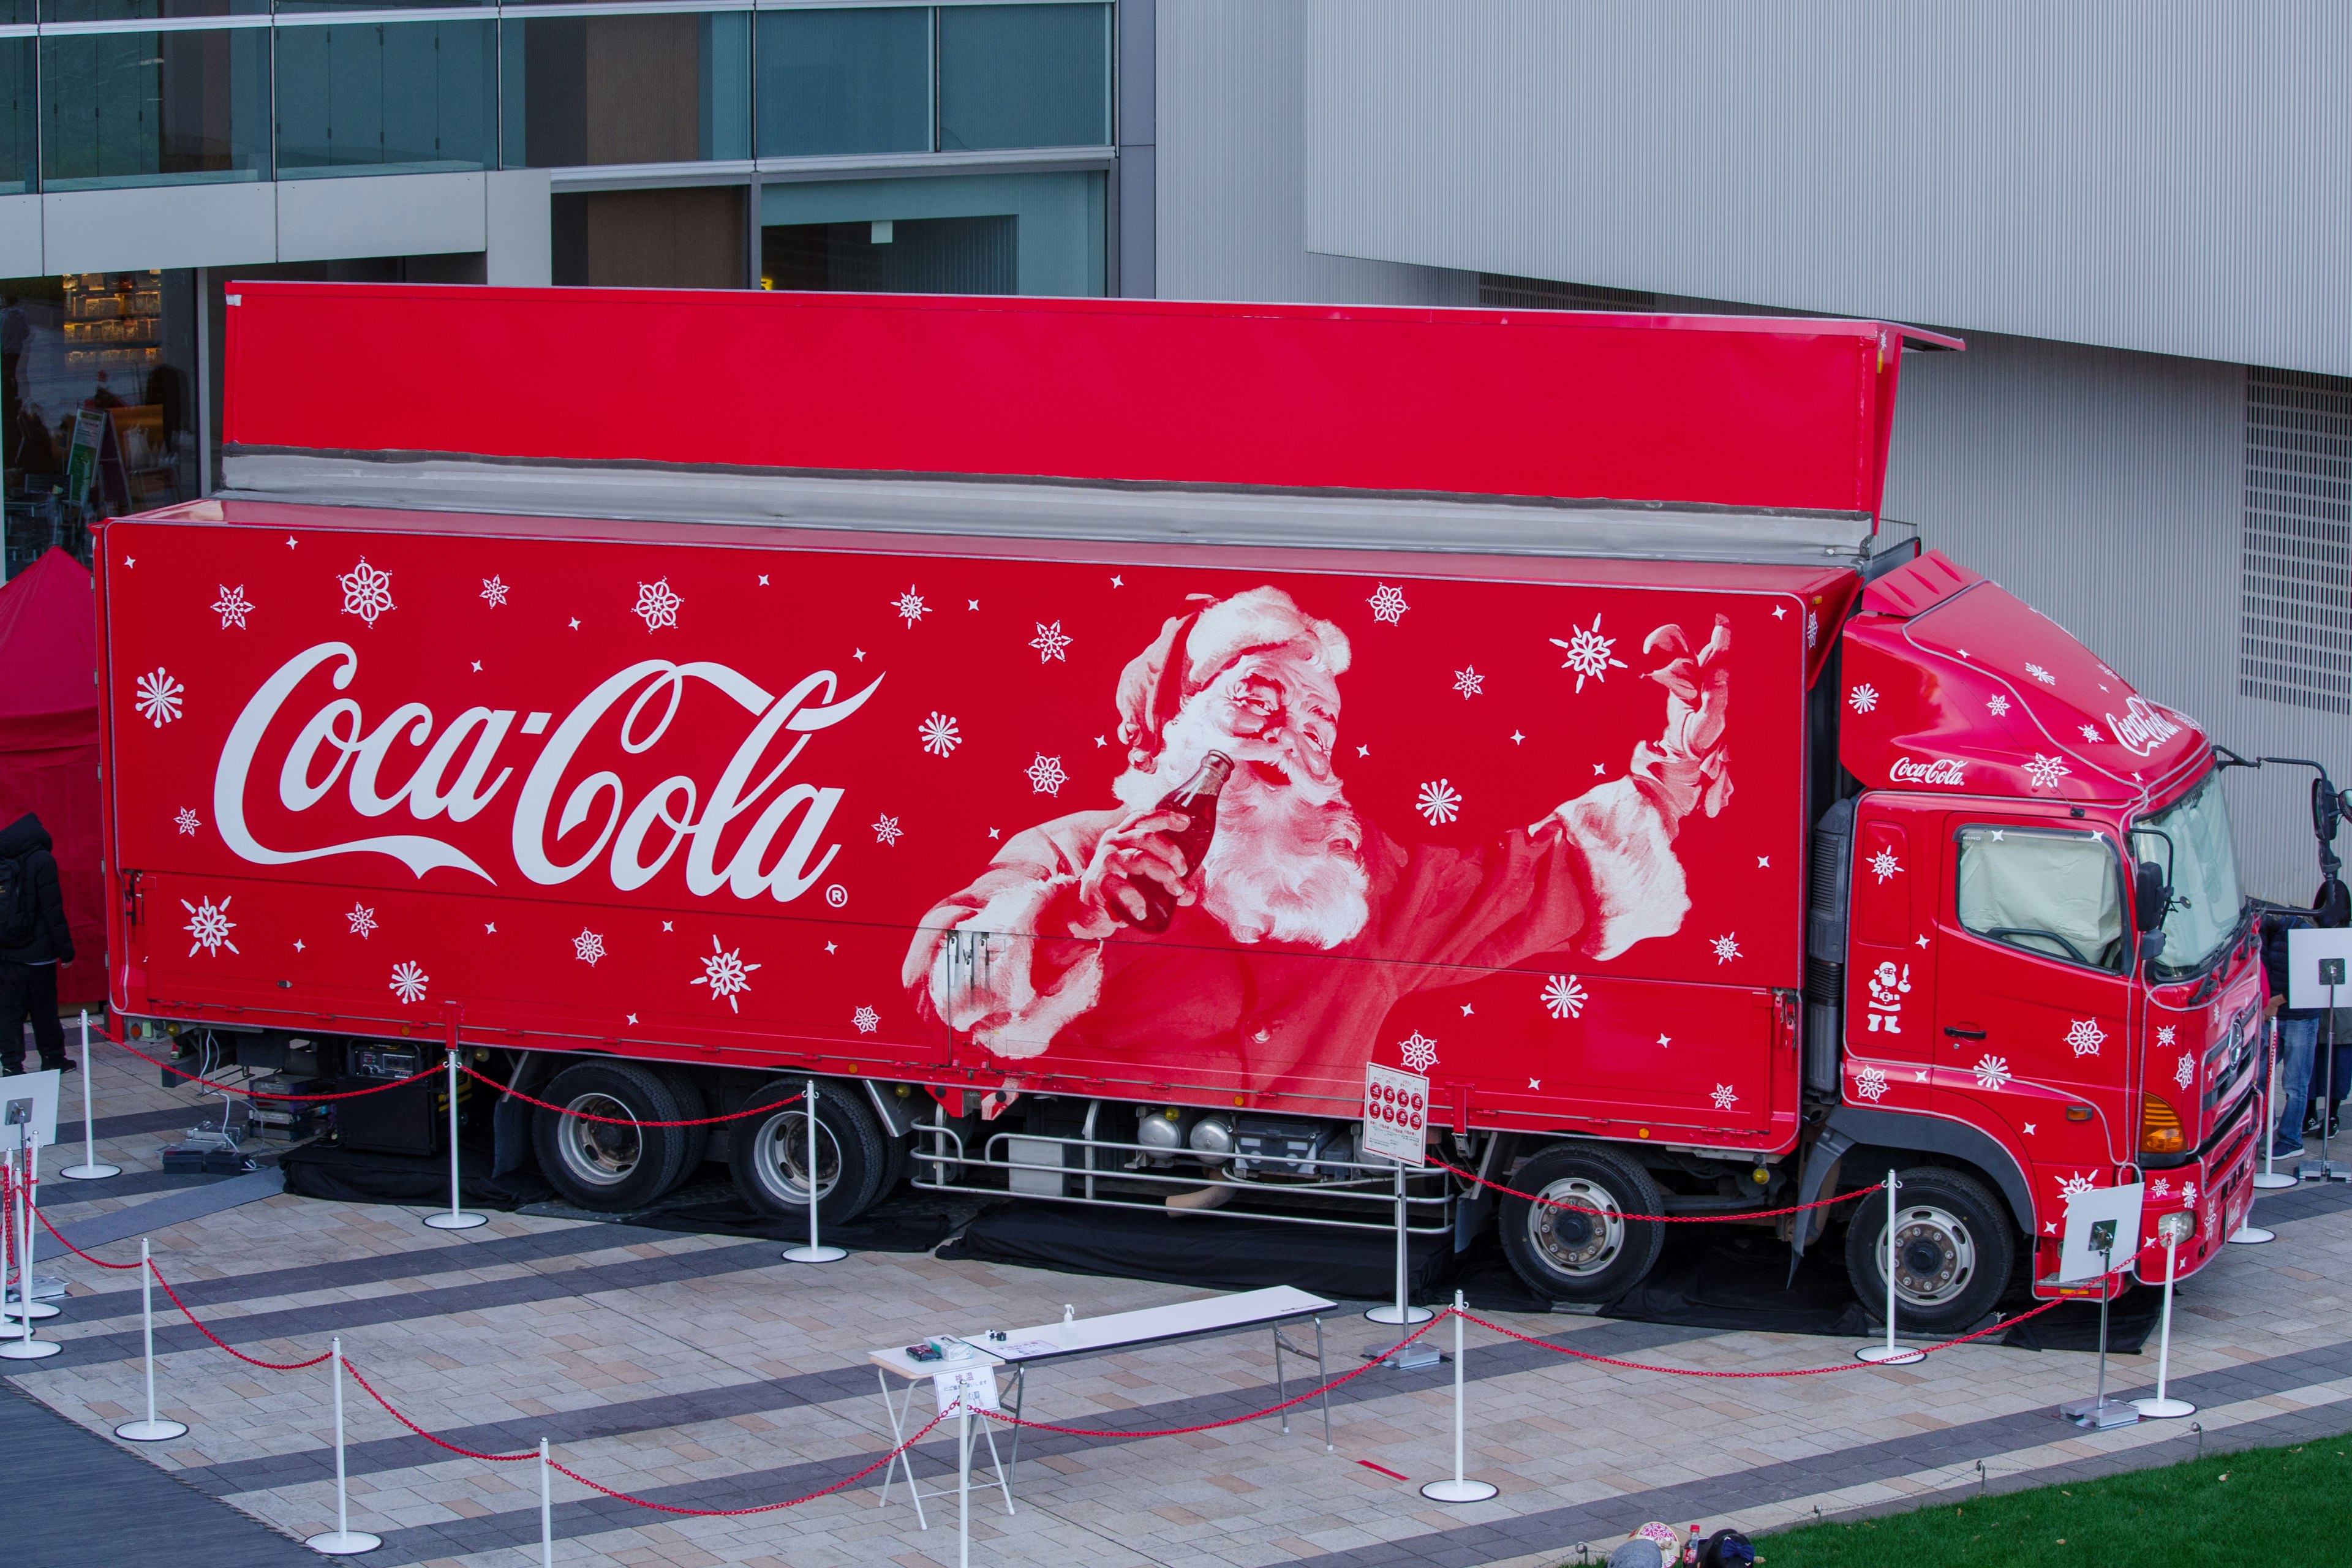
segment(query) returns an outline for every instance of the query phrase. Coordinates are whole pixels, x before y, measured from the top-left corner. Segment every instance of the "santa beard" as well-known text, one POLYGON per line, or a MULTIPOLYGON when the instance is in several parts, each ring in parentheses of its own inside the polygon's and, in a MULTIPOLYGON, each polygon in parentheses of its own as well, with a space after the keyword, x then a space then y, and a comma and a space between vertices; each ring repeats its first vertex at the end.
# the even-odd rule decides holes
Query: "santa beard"
POLYGON ((1251 943, 1267 940, 1333 948, 1359 934, 1369 920, 1369 879, 1361 862, 1362 828, 1336 777, 1318 782, 1299 770, 1288 752, 1259 741, 1228 736, 1202 721, 1196 703, 1188 703, 1163 733, 1164 745, 1150 771, 1132 767, 1113 784, 1116 795, 1131 810, 1146 809, 1192 777, 1212 749, 1232 755, 1237 763, 1218 799, 1215 835, 1199 869, 1200 906, 1223 924, 1236 941, 1251 943), (1281 770, 1285 783, 1270 784, 1250 764, 1262 763, 1281 770))

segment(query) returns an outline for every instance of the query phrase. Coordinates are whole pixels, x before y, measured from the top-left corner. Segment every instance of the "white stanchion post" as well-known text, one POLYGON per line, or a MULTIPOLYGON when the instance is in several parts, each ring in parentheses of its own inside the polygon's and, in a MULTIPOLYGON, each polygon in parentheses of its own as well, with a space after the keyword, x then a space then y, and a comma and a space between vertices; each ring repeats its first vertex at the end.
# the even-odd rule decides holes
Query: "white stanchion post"
POLYGON ((1498 1495, 1496 1485, 1465 1479, 1465 1433, 1464 1348, 1464 1317, 1465 1303, 1463 1292, 1456 1290, 1454 1300, 1454 1475, 1452 1479, 1432 1482, 1420 1489, 1423 1496, 1435 1501, 1461 1504, 1485 1500, 1498 1495))
POLYGON ((85 1137, 85 1158, 82 1163, 66 1168, 59 1173, 65 1178, 78 1180, 99 1180, 120 1174, 120 1167, 99 1163, 95 1157, 89 1014, 86 1008, 80 1011, 81 1096, 85 1137))
POLYGON ((453 1025, 446 1058, 447 1137, 449 1163, 450 1204, 447 1213, 427 1215, 423 1222, 428 1227, 447 1230, 474 1228, 487 1223, 487 1215, 465 1212, 460 1204, 458 1103, 460 1048, 456 1041, 453 1025))
POLYGON ((958 1397, 959 1494, 959 1568, 969 1568, 970 1525, 969 1487, 971 1464, 971 1412, 968 1401, 961 1391, 958 1397))
POLYGON ((548 1440, 543 1436, 539 1443, 540 1510, 542 1568, 553 1568, 553 1542, 551 1521, 551 1486, 548 1440))
POLYGON ((2198 1408, 2194 1404, 2168 1396, 2168 1349, 2174 1285, 2177 1273, 2177 1247, 2189 1232, 2188 1216, 2185 1213, 2168 1214, 2158 1224, 2165 1243, 2167 1268, 2160 1321, 2159 1358, 2157 1394, 2151 1398, 2136 1399, 2130 1402, 2142 1416, 2152 1418, 2179 1418, 2194 1414, 2198 1408))
POLYGON ((330 1342, 332 1373, 337 1516, 337 1530, 309 1537, 304 1544, 325 1555, 355 1555, 381 1547, 381 1538, 370 1532, 350 1531, 348 1524, 347 1491, 342 1390, 342 1358, 339 1336, 330 1342))
POLYGON ((1364 1313, 1366 1320, 1378 1323, 1405 1326, 1429 1321, 1434 1315, 1432 1310, 1410 1306, 1408 1300, 1409 1253, 1408 1248, 1408 1206, 1404 1164, 1398 1163, 1394 1172, 1394 1216, 1395 1251, 1393 1303, 1374 1307, 1364 1313))
POLYGON ((2257 1191, 2285 1190, 2299 1185, 2294 1177, 2275 1173, 2273 1146, 2277 1134, 2275 1124, 2275 1100, 2278 1084, 2278 1023, 2274 1018, 2270 1024, 2267 1037, 2268 1062, 2263 1085, 2262 1128, 2263 1142, 2263 1169, 2252 1177, 2252 1184, 2257 1191))
POLYGON ((786 1260, 813 1265, 843 1259, 849 1255, 842 1247, 820 1245, 819 1204, 818 1087, 814 1079, 805 1082, 803 1103, 805 1120, 808 1131, 805 1177, 807 1184, 809 1239, 807 1245, 788 1249, 781 1256, 786 1260))
POLYGON ((63 1346, 57 1342, 37 1340, 32 1324, 42 1314, 33 1309, 44 1305, 32 1300, 33 1284, 31 1232, 33 1211, 30 1183, 32 1144, 29 1125, 19 1124, 18 1178, 14 1184, 19 1196, 10 1219, 21 1222, 18 1258, 18 1292, 16 1314, 21 1328, 20 1337, 0 1345, 0 1358, 14 1360, 37 1360, 58 1353, 63 1346))
POLYGON ((1886 1287, 1885 1315, 1886 1333, 1885 1344, 1865 1346, 1856 1352, 1856 1360, 1874 1364, 1906 1365, 1925 1359, 1923 1351, 1898 1345, 1896 1336, 1896 1255, 1898 1179, 1896 1171, 1889 1169, 1886 1178, 1886 1227, 1881 1258, 1886 1287))
POLYGON ((148 1442, 167 1440, 183 1436, 189 1430, 185 1424, 174 1420, 160 1420, 157 1414, 152 1300, 153 1278, 148 1238, 142 1237, 140 1261, 142 1312, 142 1350, 147 1414, 143 1420, 123 1423, 115 1428, 115 1436, 125 1441, 148 1442))
POLYGON ((41 1144, 36 1136, 21 1141, 18 1198, 23 1222, 23 1239, 18 1257, 19 1269, 16 1303, 0 1312, 43 1321, 60 1315, 60 1309, 49 1301, 40 1300, 35 1295, 36 1277, 34 1271, 37 1213, 37 1173, 41 1144))

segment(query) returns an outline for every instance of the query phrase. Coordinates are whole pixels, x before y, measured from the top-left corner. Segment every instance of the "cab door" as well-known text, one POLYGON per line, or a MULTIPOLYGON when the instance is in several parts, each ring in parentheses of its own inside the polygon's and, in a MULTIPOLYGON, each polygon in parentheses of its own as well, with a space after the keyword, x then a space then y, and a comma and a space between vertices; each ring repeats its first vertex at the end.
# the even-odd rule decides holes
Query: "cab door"
POLYGON ((1931 952, 1939 877, 1936 847, 1945 802, 1871 794, 1857 806, 1850 880, 1845 1024, 1844 1099, 1850 1103, 1888 1110, 1927 1110, 1935 1098, 1934 1068, 1939 1061, 1935 997, 1938 986, 1931 952))
POLYGON ((2122 1089, 2129 1074, 2127 953, 2122 855, 2112 833, 2068 818, 2017 813, 1953 813, 1941 848, 1950 889, 1937 920, 1937 1069, 1944 1111, 1994 1131, 2005 1126, 2033 1165, 2037 1206, 2052 1204, 2071 1181, 2104 1182, 2108 1166, 2131 1158, 2137 1133, 2122 1089))

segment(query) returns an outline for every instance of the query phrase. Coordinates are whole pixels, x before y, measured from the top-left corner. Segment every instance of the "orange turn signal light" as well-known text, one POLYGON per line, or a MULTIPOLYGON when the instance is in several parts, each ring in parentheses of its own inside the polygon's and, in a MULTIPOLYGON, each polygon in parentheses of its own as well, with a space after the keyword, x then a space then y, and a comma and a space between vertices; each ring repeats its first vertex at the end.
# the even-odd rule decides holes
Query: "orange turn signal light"
POLYGON ((2179 1116, 2170 1104, 2156 1094, 2143 1095, 2139 1148, 2142 1152, 2159 1154, 2185 1153, 2187 1146, 2186 1133, 2179 1116))

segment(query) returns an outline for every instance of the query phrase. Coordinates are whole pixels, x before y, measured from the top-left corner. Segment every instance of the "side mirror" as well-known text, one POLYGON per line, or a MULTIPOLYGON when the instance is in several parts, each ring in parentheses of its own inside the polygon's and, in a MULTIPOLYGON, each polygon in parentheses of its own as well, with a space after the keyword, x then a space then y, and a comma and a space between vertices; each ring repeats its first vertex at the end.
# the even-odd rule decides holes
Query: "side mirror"
POLYGON ((2170 907, 2171 891, 2160 865, 2149 860, 2140 860, 2135 866, 2133 894, 2135 924, 2139 933, 2139 948, 2143 959, 2161 952, 2164 941, 2163 921, 2170 907))
POLYGON ((2333 845, 2344 813, 2343 796, 2332 785, 2329 780, 2323 774, 2313 781, 2311 799, 2314 827, 2321 845, 2333 845))

